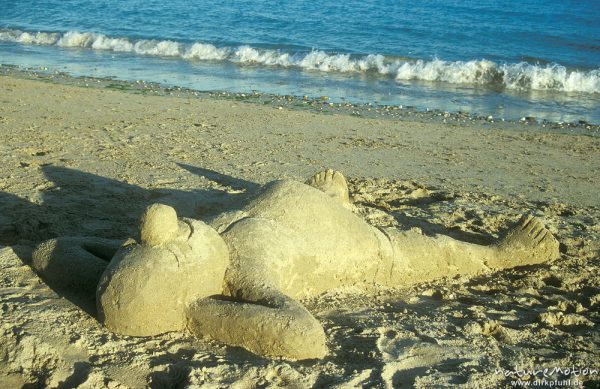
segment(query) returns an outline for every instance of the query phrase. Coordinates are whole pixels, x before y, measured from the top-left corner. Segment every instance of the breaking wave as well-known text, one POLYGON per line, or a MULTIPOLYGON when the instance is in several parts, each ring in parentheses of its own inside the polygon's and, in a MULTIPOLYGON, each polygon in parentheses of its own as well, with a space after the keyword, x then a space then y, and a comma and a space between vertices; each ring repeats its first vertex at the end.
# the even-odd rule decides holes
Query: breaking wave
POLYGON ((403 81, 415 80, 444 82, 456 84, 472 84, 498 87, 516 90, 545 90, 569 92, 600 93, 600 69, 588 70, 570 70, 560 64, 551 64, 542 66, 525 62, 514 64, 500 64, 486 60, 456 61, 446 61, 437 59, 429 61, 418 60, 414 61, 388 57, 377 54, 359 56, 347 54, 335 54, 317 50, 293 53, 277 50, 255 48, 245 45, 234 47, 218 47, 208 43, 187 44, 170 40, 136 40, 123 37, 114 38, 99 33, 70 31, 65 33, 39 32, 34 33, 12 29, 0 30, 0 41, 27 44, 49 45, 134 53, 142 55, 177 57, 187 60, 210 61, 226 61, 239 64, 256 64, 264 66, 292 67, 325 72, 362 73, 373 73, 403 81))

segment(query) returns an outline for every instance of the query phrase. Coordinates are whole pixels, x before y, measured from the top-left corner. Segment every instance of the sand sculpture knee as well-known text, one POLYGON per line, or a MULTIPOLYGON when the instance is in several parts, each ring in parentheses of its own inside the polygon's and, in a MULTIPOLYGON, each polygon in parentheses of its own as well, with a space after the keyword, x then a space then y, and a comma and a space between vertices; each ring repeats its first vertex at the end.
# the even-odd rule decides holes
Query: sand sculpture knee
POLYGON ((102 274, 108 265, 111 259, 118 250, 123 242, 122 240, 114 240, 85 237, 62 237, 49 240, 38 245, 32 255, 32 268, 51 286, 60 290, 74 293, 95 294, 98 282, 102 274))
MULTIPOLYGON (((139 242, 131 241, 122 246, 101 275, 97 290, 97 301, 100 320, 111 330, 123 334, 144 336, 187 328, 197 336, 208 337, 264 355, 294 359, 322 358, 327 351, 325 334, 321 325, 296 299, 316 295, 337 287, 358 285, 366 290, 379 285, 396 287, 456 274, 477 274, 503 268, 554 260, 558 255, 558 242, 540 222, 532 218, 523 218, 498 244, 483 246, 458 241, 445 236, 429 236, 415 232, 375 228, 351 212, 346 181, 341 173, 328 170, 317 174, 304 184, 288 180, 271 182, 243 209, 223 214, 207 225, 191 219, 178 220, 174 209, 163 205, 150 206, 142 217, 139 242)), ((41 245, 37 252, 47 254, 49 246, 41 245)), ((94 270, 97 278, 99 265, 96 259, 94 270)), ((42 265, 45 260, 33 261, 42 265)))

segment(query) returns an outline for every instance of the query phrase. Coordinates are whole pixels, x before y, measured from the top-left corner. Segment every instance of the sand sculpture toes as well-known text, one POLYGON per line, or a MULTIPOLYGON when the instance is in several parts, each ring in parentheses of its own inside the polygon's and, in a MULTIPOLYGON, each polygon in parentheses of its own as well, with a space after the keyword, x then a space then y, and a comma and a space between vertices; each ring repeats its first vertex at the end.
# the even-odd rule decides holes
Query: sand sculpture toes
POLYGON ((495 268, 507 268, 522 265, 537 264, 555 260, 559 257, 559 243, 549 230, 548 231, 541 221, 529 215, 522 217, 520 221, 511 229, 508 232, 504 238, 500 240, 496 246, 499 252, 496 262, 490 265, 495 268))
MULTIPOLYGON (((150 335, 187 328, 198 336, 209 337, 262 355, 295 359, 320 358, 327 354, 326 337, 322 326, 296 299, 314 296, 337 287, 358 285, 368 290, 379 285, 396 287, 456 274, 479 274, 496 269, 550 261, 558 257, 558 242, 539 220, 529 217, 524 218, 497 244, 484 246, 458 241, 443 235, 428 236, 418 232, 374 228, 347 209, 350 203, 346 181, 341 173, 328 170, 317 174, 308 180, 308 185, 289 180, 275 181, 265 186, 260 194, 242 209, 222 214, 207 224, 192 219, 178 219, 174 209, 158 204, 149 207, 142 218, 139 243, 131 240, 118 250, 98 281, 97 301, 100 320, 112 331, 129 335, 150 335)), ((43 277, 59 274, 42 265, 53 257, 53 270, 80 254, 79 261, 89 261, 93 269, 84 268, 97 278, 101 259, 94 256, 95 250, 84 250, 82 240, 72 242, 75 248, 68 248, 68 238, 61 247, 45 242, 37 251, 34 267, 43 277)), ((104 252, 116 251, 113 243, 104 252)))
POLYGON ((327 169, 327 170, 317 173, 306 181, 306 184, 320 190, 341 203, 341 204, 346 206, 350 204, 349 193, 347 183, 345 177, 339 171, 335 171, 331 169, 327 169))

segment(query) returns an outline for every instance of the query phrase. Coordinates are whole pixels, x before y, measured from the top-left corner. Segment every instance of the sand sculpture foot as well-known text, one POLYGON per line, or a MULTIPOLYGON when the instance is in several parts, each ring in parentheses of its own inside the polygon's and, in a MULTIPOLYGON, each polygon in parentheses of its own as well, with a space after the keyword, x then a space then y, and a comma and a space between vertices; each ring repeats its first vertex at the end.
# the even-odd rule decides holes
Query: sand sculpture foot
POLYGON ((341 172, 328 169, 317 173, 306 181, 306 184, 322 191, 341 203, 342 205, 347 207, 351 205, 349 197, 349 192, 346 180, 341 172))
POLYGON ((560 256, 559 247, 559 243, 549 230, 547 229, 541 221, 529 215, 522 217, 519 221, 506 235, 497 245, 498 251, 498 257, 496 263, 490 263, 491 266, 497 268, 504 268, 524 265, 528 265, 554 261, 560 256))

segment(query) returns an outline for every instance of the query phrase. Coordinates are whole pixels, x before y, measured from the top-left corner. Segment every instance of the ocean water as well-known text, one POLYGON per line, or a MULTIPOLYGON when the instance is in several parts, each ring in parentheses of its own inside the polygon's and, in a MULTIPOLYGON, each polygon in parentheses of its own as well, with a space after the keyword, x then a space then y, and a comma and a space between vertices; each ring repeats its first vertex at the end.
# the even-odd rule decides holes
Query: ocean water
POLYGON ((206 2, 141 0, 65 1, 0 0, 0 63, 30 67, 43 67, 72 74, 135 80, 139 79, 201 90, 240 92, 254 91, 312 97, 326 96, 335 101, 401 105, 448 111, 462 111, 508 119, 530 116, 555 121, 586 121, 600 124, 600 0, 525 0, 510 3, 493 0, 448 0, 398 1, 350 0, 331 2, 240 0, 236 1, 206 2))

